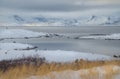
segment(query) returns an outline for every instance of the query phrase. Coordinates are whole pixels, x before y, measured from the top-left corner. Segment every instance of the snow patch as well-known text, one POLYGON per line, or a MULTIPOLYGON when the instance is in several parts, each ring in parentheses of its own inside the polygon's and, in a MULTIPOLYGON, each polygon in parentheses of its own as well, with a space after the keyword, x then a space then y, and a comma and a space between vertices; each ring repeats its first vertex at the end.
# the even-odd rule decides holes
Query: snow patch
POLYGON ((29 49, 27 48, 31 49, 29 48, 34 48, 34 46, 26 44, 16 43, 0 43, 0 50, 16 50, 29 49))
POLYGON ((27 30, 21 29, 3 29, 1 30, 0 31, 0 39, 11 38, 19 38, 32 37, 37 37, 46 35, 46 33, 39 32, 35 32, 27 30))
POLYGON ((104 35, 97 35, 85 36, 80 37, 80 38, 93 39, 105 39, 108 40, 106 39, 111 40, 109 39, 114 40, 119 40, 120 38, 120 33, 115 33, 117 34, 104 35))
POLYGON ((0 61, 4 60, 17 59, 25 57, 30 57, 28 56, 35 57, 37 56, 38 57, 44 58, 43 57, 45 58, 47 62, 72 62, 76 60, 77 59, 81 59, 90 61, 105 60, 109 60, 113 59, 112 57, 104 55, 96 54, 81 52, 70 51, 58 50, 13 50, 15 49, 19 49, 29 47, 35 47, 27 44, 12 43, 14 44, 10 43, 0 43, 0 49, 1 47, 0 54, 0 61))

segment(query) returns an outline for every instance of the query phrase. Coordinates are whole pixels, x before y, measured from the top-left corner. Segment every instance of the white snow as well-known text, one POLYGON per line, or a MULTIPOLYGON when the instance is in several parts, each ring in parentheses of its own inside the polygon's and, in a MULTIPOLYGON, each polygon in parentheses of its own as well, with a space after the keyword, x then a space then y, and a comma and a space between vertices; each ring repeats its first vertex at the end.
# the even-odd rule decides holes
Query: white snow
POLYGON ((108 26, 115 26, 113 25, 119 26, 120 24, 120 10, 118 9, 107 9, 103 8, 105 9, 97 9, 85 10, 73 12, 65 12, 61 13, 57 12, 51 13, 41 13, 29 15, 29 13, 20 14, 18 13, 14 13, 14 12, 8 15, 4 14, 0 15, 1 19, 0 17, 0 25, 3 26, 82 26, 80 25, 89 26, 97 26, 101 25, 108 26), (22 20, 17 20, 15 16, 19 17, 17 18, 20 19, 22 20), (40 20, 39 20, 35 18, 40 18, 40 20), (94 16, 95 16, 94 18, 90 18, 94 16))
POLYGON ((29 56, 33 57, 38 56, 36 57, 40 57, 44 58, 43 57, 45 58, 47 62, 71 62, 77 60, 75 59, 80 59, 92 61, 101 60, 109 60, 113 59, 113 58, 109 56, 96 54, 81 52, 70 51, 58 50, 13 50, 15 49, 19 49, 29 47, 33 47, 33 46, 26 44, 12 43, 14 44, 10 43, 0 43, 0 49, 1 47, 0 54, 0 61, 5 60, 13 59, 17 59, 25 57, 29 57, 29 56))
POLYGON ((0 43, 0 50, 16 50, 16 49, 20 50, 21 49, 34 48, 34 46, 26 44, 16 43, 0 43))
POLYGON ((21 29, 1 29, 0 32, 0 39, 11 38, 18 38, 31 37, 37 37, 42 36, 47 34, 45 33, 39 32, 35 32, 27 30, 21 29))
POLYGON ((98 25, 102 24, 109 23, 108 17, 102 16, 98 17, 96 17, 92 19, 85 23, 85 24, 90 25, 98 25))
POLYGON ((108 56, 95 54, 82 52, 68 51, 59 50, 55 51, 51 51, 47 50, 49 51, 41 51, 44 53, 41 53, 41 56, 46 58, 48 61, 53 62, 51 61, 60 62, 66 62, 75 61, 77 59, 81 59, 93 61, 100 60, 107 60, 113 58, 108 56))
MULTIPOLYGON (((96 67, 89 69, 84 69, 75 71, 73 70, 67 70, 59 72, 56 71, 52 72, 49 73, 43 76, 32 76, 26 79, 106 79, 107 75, 110 76, 112 76, 113 73, 113 77, 116 72, 120 72, 120 66, 112 65, 108 65, 106 66, 96 67)), ((110 79, 119 79, 119 74, 116 74, 118 75, 110 79)))
POLYGON ((104 35, 100 35, 96 36, 98 35, 85 36, 79 37, 82 38, 95 39, 111 39, 115 40, 120 39, 120 33, 115 33, 117 34, 104 35))
POLYGON ((63 23, 59 22, 41 22, 39 23, 30 23, 22 24, 22 26, 65 26, 63 23))

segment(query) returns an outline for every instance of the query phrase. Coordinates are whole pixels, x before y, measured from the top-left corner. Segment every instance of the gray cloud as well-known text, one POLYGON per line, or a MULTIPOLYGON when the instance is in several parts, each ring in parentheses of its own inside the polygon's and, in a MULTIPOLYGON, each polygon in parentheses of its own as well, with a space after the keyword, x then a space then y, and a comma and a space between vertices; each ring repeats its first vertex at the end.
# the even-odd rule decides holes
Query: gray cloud
POLYGON ((76 6, 71 2, 74 0, 60 0, 62 1, 54 0, 43 0, 45 1, 41 0, 11 0, 13 1, 9 0, 0 0, 0 4, 1 2, 0 7, 14 9, 21 9, 26 10, 30 10, 34 11, 32 10, 46 11, 60 11, 64 10, 62 11, 66 10, 70 10, 75 8, 78 6, 76 6))
POLYGON ((77 11, 90 9, 94 9, 99 8, 97 9, 104 8, 116 8, 120 7, 119 4, 120 6, 120 1, 118 0, 99 0, 101 1, 95 0, 0 0, 0 6, 1 8, 5 8, 17 10, 30 11, 77 11))

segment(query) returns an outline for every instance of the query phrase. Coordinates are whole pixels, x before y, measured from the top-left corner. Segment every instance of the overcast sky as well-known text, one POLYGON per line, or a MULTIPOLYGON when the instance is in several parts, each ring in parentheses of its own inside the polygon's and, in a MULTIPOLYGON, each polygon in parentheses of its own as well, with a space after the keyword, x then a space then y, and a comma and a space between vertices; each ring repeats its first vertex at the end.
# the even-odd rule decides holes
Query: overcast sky
POLYGON ((0 0, 0 15, 6 14, 6 16, 9 12, 9 14, 16 13, 26 13, 28 14, 29 12, 29 15, 33 13, 35 14, 36 13, 47 13, 52 12, 52 13, 54 12, 59 14, 60 13, 67 13, 74 12, 72 13, 86 11, 94 9, 99 10, 105 9, 108 10, 120 10, 119 7, 120 9, 120 0, 0 0))

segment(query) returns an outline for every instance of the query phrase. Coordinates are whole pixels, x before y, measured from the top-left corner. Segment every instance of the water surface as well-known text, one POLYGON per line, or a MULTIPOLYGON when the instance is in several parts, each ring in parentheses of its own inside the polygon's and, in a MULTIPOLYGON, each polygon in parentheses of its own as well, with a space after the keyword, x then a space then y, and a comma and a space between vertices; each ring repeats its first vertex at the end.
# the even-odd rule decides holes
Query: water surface
MULTIPOLYGON (((9 28, 16 29, 25 29, 39 32, 56 33, 65 35, 71 37, 71 38, 64 37, 60 38, 59 37, 51 38, 39 38, 23 39, 8 39, 1 41, 0 42, 11 42, 15 41, 21 43, 26 43, 34 45, 38 47, 38 49, 43 50, 64 50, 71 51, 88 52, 102 54, 113 56, 114 54, 119 55, 120 55, 120 40, 97 40, 87 39, 89 40, 83 39, 72 39, 77 36, 81 36, 93 34, 105 34, 120 33, 120 27, 116 26, 95 26, 91 27, 93 26, 88 27, 90 26, 82 27, 84 26, 78 27, 54 27, 50 26, 48 27, 8 27, 9 30, 9 28)), ((0 27, 0 29, 3 29, 7 27, 5 27, 0 27)))

